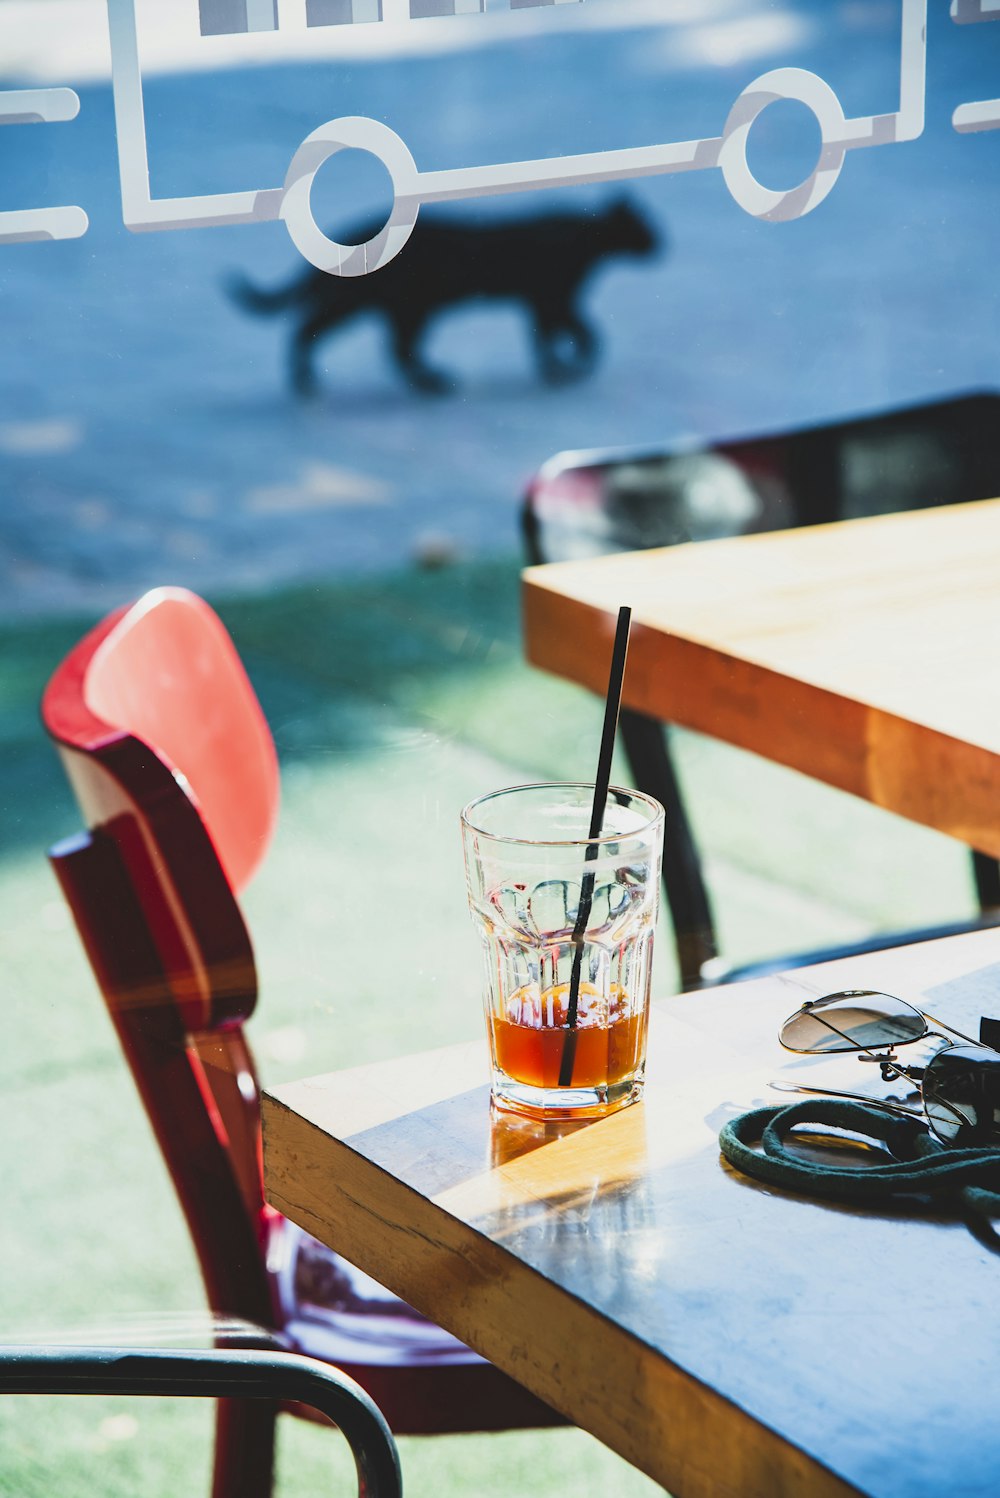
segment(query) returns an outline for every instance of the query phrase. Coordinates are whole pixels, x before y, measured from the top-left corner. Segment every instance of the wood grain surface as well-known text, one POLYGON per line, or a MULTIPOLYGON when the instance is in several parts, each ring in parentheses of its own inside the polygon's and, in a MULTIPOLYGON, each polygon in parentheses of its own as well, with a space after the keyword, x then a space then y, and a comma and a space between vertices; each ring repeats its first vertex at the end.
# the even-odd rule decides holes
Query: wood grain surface
POLYGON ((1000 1338, 997 1334, 1000 1262, 962 1223, 921 1209, 873 1211, 824 1204, 754 1184, 722 1163, 716 1137, 725 1119, 755 1104, 782 1100, 767 1084, 776 1077, 853 1088, 872 1084, 872 1070, 852 1057, 800 1058, 780 1050, 779 1023, 808 996, 859 985, 898 993, 973 1032, 982 1013, 1000 1016, 1000 933, 990 931, 841 961, 654 1003, 646 1099, 612 1117, 573 1128, 491 1116, 483 1040, 277 1088, 264 1096, 265 1186, 275 1206, 454 1332, 681 1498, 832 1498, 856 1492, 877 1498, 994 1498, 1000 1487, 1000 1338))
POLYGON ((950 835, 981 851, 1000 857, 1000 499, 976 503, 531 568, 523 576, 525 646, 530 662, 604 694, 616 612, 623 602, 633 607, 632 639, 624 687, 625 705, 744 747, 950 835))

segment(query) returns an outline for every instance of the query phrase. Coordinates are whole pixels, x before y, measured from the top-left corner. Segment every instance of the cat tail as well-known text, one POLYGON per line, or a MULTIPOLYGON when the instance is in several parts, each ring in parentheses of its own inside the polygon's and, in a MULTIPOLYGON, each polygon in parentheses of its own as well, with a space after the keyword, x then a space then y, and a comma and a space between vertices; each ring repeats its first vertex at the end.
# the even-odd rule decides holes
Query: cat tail
POLYGON ((299 278, 273 289, 265 289, 257 286, 241 273, 232 273, 224 281, 224 289, 231 300, 246 311, 262 315, 278 312, 295 305, 301 298, 303 289, 299 278))

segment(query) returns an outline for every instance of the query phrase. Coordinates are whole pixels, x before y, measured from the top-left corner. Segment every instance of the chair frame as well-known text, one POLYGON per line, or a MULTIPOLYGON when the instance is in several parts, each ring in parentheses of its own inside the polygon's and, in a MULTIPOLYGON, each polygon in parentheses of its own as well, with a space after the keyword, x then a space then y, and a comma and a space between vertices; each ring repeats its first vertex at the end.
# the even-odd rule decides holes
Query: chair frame
MULTIPOLYGON (((288 1352, 216 1348, 191 1350, 89 1346, 44 1347, 28 1346, 0 1346, 0 1394, 93 1395, 202 1398, 209 1397, 225 1401, 261 1401, 303 1404, 337 1426, 348 1441, 357 1469, 359 1498, 402 1498, 402 1482, 398 1454, 392 1433, 377 1406, 357 1384, 325 1364, 288 1352)), ((227 1475, 235 1493, 253 1485, 254 1473, 235 1468, 227 1475)))

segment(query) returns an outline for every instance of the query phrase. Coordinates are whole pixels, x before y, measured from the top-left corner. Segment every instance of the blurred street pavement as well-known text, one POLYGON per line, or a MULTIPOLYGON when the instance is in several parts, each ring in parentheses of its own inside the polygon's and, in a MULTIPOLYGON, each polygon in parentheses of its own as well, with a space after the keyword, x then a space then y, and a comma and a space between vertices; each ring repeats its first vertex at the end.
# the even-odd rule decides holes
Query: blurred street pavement
MULTIPOLYGON (((0 616, 108 606, 164 579, 227 593, 392 569, 430 551, 477 557, 517 554, 516 510, 528 476, 556 450, 761 432, 997 383, 1000 322, 994 260, 1000 132, 959 137, 949 123, 956 103, 995 95, 1000 74, 1000 26, 956 27, 933 5, 927 51, 927 128, 916 142, 851 152, 830 198, 803 219, 781 225, 752 219, 734 204, 717 170, 637 180, 626 189, 670 245, 658 260, 612 260, 596 274, 585 303, 604 337, 603 357, 593 377, 558 389, 538 384, 522 311, 485 305, 453 310, 432 329, 427 357, 457 376, 454 394, 422 398, 401 383, 377 318, 360 319, 320 347, 321 395, 307 403, 291 396, 286 375, 287 321, 250 318, 227 299, 222 282, 234 271, 273 287, 303 266, 280 223, 132 235, 122 225, 103 0, 0 0, 0 85, 69 84, 81 94, 80 117, 68 124, 3 130, 3 202, 25 206, 75 201, 90 214, 90 231, 76 242, 0 246, 0 616)), ((847 113, 898 107, 900 0, 704 0, 589 0, 552 10, 412 23, 400 33, 387 26, 326 27, 307 36, 312 51, 275 44, 273 65, 239 66, 240 50, 211 52, 223 66, 210 72, 196 47, 173 46, 162 8, 146 54, 146 110, 153 196, 276 186, 301 139, 328 117, 356 113, 387 120, 426 167, 522 158, 717 133, 740 89, 771 66, 812 68, 835 88, 847 113)), ((768 108, 753 128, 751 166, 776 186, 801 180, 816 157, 815 119, 789 102, 768 108)), ((386 183, 370 159, 348 152, 316 179, 316 214, 337 226, 386 201, 386 183)), ((450 209, 488 218, 564 206, 595 211, 617 194, 615 185, 480 200, 450 209)))

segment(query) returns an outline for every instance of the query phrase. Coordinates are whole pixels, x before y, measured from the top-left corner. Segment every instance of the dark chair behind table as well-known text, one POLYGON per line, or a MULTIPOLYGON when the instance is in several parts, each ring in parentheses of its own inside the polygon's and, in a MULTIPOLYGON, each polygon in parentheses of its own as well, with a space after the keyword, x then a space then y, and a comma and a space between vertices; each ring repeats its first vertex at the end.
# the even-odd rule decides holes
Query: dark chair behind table
MULTIPOLYGON (((745 532, 824 523, 866 515, 978 500, 1000 496, 1000 394, 975 393, 836 423, 716 443, 559 453, 545 463, 529 485, 521 515, 528 559, 534 564, 704 540, 745 532)), ((741 968, 728 968, 720 958, 711 904, 696 843, 672 755, 669 729, 639 713, 624 711, 620 721, 621 739, 637 785, 662 801, 667 812, 663 881, 673 924, 683 988, 821 960, 846 951, 800 953, 741 968)), ((981 916, 977 921, 905 934, 909 941, 1000 920, 1000 869, 995 861, 973 850, 972 863, 981 916)), ((849 948, 854 952, 896 944, 904 937, 888 934, 849 948)))
MULTIPOLYGON (((357 1473, 359 1498, 401 1498, 402 1486, 397 1450, 391 1432, 377 1407, 365 1393, 340 1372, 310 1359, 287 1352, 220 1348, 185 1350, 157 1347, 0 1345, 0 1395, 108 1395, 120 1397, 210 1398, 241 1402, 293 1403, 336 1425, 349 1443, 357 1473)), ((252 1474, 233 1474, 234 1492, 253 1492, 252 1474)))
MULTIPOLYGON (((80 642, 53 674, 43 698, 43 725, 56 743, 88 829, 53 848, 50 855, 184 1209, 212 1309, 278 1332, 284 1346, 334 1364, 368 1391, 398 1435, 554 1425, 560 1418, 510 1379, 267 1206, 262 1193, 258 1081, 243 1027, 257 1003, 257 984, 251 942, 236 898, 267 852, 278 808, 279 772, 271 734, 234 646, 220 620, 202 599, 184 590, 164 587, 108 617, 80 642)), ((275 1418, 224 1400, 217 1425, 214 1498, 263 1498, 270 1490, 275 1418), (253 1487, 234 1474, 254 1472, 253 1487)))

